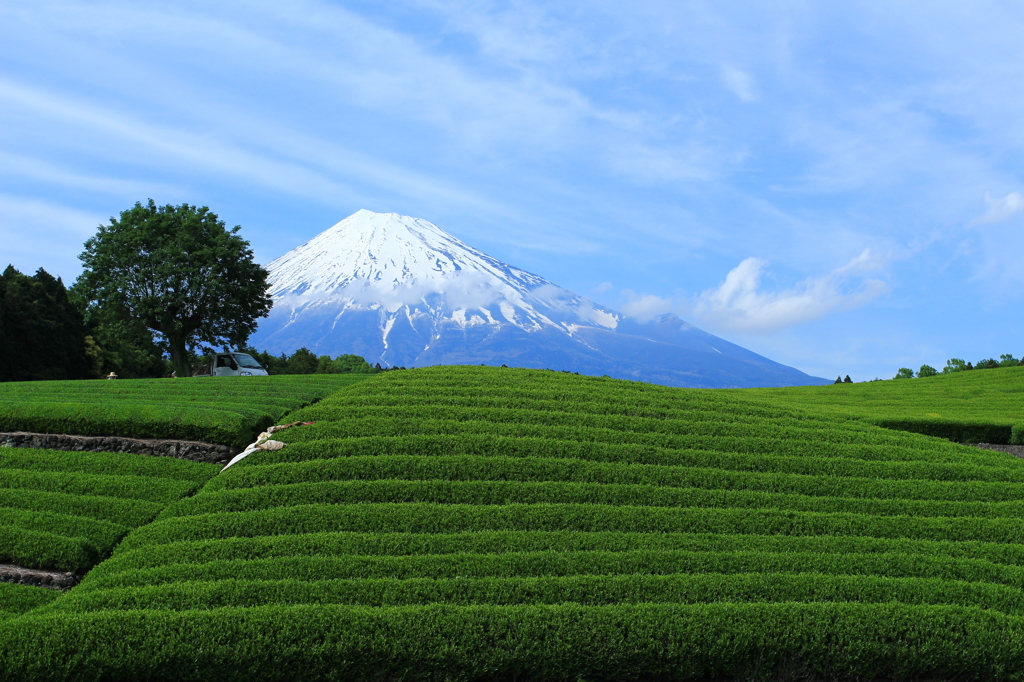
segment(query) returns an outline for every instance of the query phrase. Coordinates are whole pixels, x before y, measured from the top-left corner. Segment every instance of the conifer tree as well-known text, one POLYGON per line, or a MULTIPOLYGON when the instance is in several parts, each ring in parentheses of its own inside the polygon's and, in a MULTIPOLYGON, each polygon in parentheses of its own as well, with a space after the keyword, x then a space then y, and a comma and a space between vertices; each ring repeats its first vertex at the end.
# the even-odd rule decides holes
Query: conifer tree
POLYGON ((0 276, 0 381, 79 379, 89 376, 91 363, 86 353, 85 331, 82 315, 70 301, 64 283, 40 268, 34 276, 25 276, 11 265, 0 276))

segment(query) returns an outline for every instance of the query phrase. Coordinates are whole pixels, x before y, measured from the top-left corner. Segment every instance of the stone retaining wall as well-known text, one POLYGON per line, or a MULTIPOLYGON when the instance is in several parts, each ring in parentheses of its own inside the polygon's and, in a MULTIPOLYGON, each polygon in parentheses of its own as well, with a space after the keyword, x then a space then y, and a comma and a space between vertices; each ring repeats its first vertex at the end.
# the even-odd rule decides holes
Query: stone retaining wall
POLYGON ((70 589, 80 582, 81 576, 71 572, 35 569, 31 569, 9 564, 0 564, 0 582, 6 582, 37 586, 51 589, 62 590, 70 589))
POLYGON ((137 439, 108 436, 87 436, 56 434, 45 434, 22 432, 0 432, 0 447, 17 447, 71 451, 112 452, 122 452, 155 456, 173 457, 192 461, 225 464, 241 450, 228 446, 194 441, 137 439))

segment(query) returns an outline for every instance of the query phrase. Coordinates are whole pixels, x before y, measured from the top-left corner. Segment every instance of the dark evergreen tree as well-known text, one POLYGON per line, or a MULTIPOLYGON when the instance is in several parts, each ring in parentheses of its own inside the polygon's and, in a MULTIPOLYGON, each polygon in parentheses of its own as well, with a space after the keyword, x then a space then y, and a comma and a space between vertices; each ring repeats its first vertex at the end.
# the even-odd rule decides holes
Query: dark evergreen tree
POLYGON ((319 364, 319 358, 312 352, 303 346, 295 352, 289 359, 285 373, 290 374, 314 374, 319 364))
POLYGON ((847 376, 843 379, 843 383, 853 383, 849 375, 845 375, 847 376))
POLYGON ((81 379, 90 376, 91 362, 86 352, 85 331, 82 315, 69 300, 67 291, 62 281, 40 268, 34 276, 28 277, 9 265, 0 278, 0 380, 8 381, 68 379, 81 379))
POLYGON ((841 377, 837 376, 837 378, 834 384, 842 384, 843 382, 841 377))

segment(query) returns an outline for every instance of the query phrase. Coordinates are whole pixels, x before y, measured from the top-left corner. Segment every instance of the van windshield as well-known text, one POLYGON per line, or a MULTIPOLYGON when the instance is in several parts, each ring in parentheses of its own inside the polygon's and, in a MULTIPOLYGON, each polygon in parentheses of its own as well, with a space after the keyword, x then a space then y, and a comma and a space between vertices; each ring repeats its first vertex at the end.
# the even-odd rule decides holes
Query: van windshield
POLYGON ((242 353, 234 353, 233 356, 237 364, 242 368, 257 369, 263 369, 259 363, 250 355, 242 353))

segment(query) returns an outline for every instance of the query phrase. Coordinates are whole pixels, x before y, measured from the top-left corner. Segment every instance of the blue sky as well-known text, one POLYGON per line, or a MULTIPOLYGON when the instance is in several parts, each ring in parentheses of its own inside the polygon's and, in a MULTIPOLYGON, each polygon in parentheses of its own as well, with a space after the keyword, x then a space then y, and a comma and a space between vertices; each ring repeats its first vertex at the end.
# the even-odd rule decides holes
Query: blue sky
POLYGON ((407 0, 387 2, 171 2, 0 0, 0 260, 28 273, 42 267, 71 283, 81 271, 77 256, 98 225, 139 201, 207 205, 250 241, 259 261, 268 262, 361 208, 423 217, 489 254, 640 319, 671 311, 712 333, 820 377, 891 378, 899 367, 1024 354, 1024 40, 1024 6, 1017 2, 775 2, 745 3, 580 0, 572 3, 407 0))

